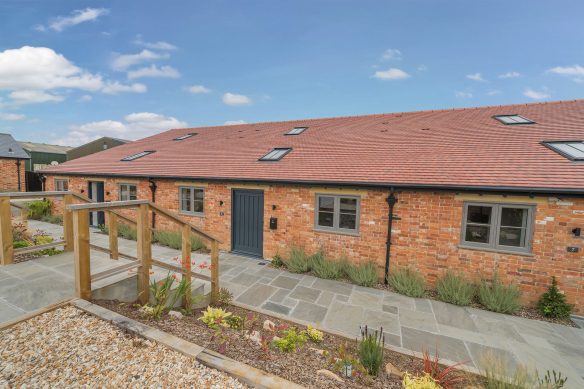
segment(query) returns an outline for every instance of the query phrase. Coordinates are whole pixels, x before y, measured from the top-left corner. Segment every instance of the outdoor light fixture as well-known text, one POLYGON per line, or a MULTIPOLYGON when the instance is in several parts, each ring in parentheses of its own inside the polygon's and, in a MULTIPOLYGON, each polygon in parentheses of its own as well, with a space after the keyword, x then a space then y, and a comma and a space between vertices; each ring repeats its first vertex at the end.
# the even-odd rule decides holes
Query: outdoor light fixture
POLYGON ((219 205, 222 206, 224 205, 224 202, 221 200, 220 199, 219 205))
POLYGON ((578 228, 574 228, 572 231, 572 233, 575 235, 573 236, 580 237, 581 235, 581 229, 579 226, 578 228))
POLYGON ((275 204, 273 205, 272 206, 272 210, 276 210, 277 206, 275 204))

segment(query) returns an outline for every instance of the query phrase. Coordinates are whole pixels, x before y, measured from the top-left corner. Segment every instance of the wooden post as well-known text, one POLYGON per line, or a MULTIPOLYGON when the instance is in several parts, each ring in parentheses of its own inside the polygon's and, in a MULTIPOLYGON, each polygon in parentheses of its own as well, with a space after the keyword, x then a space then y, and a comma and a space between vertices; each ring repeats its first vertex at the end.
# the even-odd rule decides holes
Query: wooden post
POLYGON ((189 285, 186 292, 183 303, 185 308, 189 310, 192 296, 191 285, 191 252, 192 248, 191 241, 191 226, 186 224, 182 226, 182 268, 184 272, 182 276, 185 281, 189 285))
POLYGON ((90 259, 89 225, 89 212, 86 210, 78 210, 73 212, 74 249, 75 280, 76 292, 76 297, 87 300, 91 298, 91 282, 90 259))
POLYGON ((218 302, 219 288, 219 253, 218 242, 214 239, 211 243, 211 301, 214 305, 218 302))
POLYGON ((118 237, 118 226, 117 215, 112 212, 108 212, 108 224, 109 242, 110 258, 115 260, 119 260, 118 237))
POLYGON ((10 197, 1 197, 0 200, 0 265, 8 265, 13 263, 14 257, 13 240, 11 216, 11 212, 10 197))
POLYGON ((148 214, 149 208, 148 204, 141 204, 137 211, 137 257, 141 264, 138 275, 138 296, 140 303, 144 305, 149 302, 150 292, 149 290, 151 261, 152 257, 151 252, 151 232, 149 226, 149 219, 148 214))
POLYGON ((65 194, 63 200, 63 230, 64 238, 65 242, 64 251, 74 251, 74 243, 73 222, 73 218, 72 211, 68 210, 67 206, 73 204, 73 196, 70 194, 65 194))

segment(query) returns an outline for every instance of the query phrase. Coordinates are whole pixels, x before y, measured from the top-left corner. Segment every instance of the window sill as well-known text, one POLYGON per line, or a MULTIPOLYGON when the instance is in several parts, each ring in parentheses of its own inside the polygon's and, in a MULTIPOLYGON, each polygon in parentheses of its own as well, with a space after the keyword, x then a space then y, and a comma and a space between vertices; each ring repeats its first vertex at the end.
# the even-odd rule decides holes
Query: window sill
POLYGON ((509 250, 490 248, 477 247, 473 246, 469 246, 461 244, 459 244, 458 247, 460 249, 491 252, 496 253, 515 255, 520 256, 530 257, 534 257, 536 255, 530 252, 525 252, 509 250))
POLYGON ((348 232, 336 230, 329 230, 325 229, 313 228, 313 231, 316 232, 321 233, 325 233, 350 236, 356 237, 360 237, 360 234, 357 232, 348 232))
POLYGON ((206 215, 203 213, 196 213, 180 211, 179 210, 178 214, 184 216, 196 217, 200 217, 202 218, 206 215))

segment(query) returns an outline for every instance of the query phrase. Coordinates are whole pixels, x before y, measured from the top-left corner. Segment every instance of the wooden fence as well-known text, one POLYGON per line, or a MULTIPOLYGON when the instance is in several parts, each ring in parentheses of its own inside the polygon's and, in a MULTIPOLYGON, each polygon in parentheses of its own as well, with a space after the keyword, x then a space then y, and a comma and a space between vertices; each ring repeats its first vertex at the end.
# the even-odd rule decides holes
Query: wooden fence
MULTIPOLYGON (((120 201, 97 203, 82 195, 71 192, 19 192, 0 194, 0 265, 13 264, 14 254, 18 254, 53 247, 64 246, 64 251, 74 251, 76 296, 80 298, 91 299, 91 282, 106 278, 133 269, 138 269, 138 293, 140 302, 144 304, 149 300, 150 269, 154 265, 180 274, 190 283, 193 277, 211 282, 211 302, 217 302, 219 287, 219 240, 195 227, 174 213, 146 200, 120 201), (64 202, 63 219, 64 239, 50 244, 14 250, 13 243, 11 217, 11 200, 62 197, 64 202), (179 226, 182 236, 182 257, 181 266, 177 266, 153 259, 151 250, 152 232, 149 221, 150 212, 166 218, 179 226), (211 248, 211 277, 191 271, 191 237, 193 233, 202 238, 211 248), (107 223, 109 234, 109 249, 93 245, 89 241, 89 212, 103 211, 108 214, 107 223), (120 220, 137 228, 137 258, 119 252, 117 231, 120 220), (90 249, 107 252, 114 261, 121 257, 134 261, 131 263, 99 273, 91 275, 90 249), (119 213, 120 209, 134 209, 137 216, 135 221, 119 213)), ((186 298, 191 296, 190 287, 186 298)))

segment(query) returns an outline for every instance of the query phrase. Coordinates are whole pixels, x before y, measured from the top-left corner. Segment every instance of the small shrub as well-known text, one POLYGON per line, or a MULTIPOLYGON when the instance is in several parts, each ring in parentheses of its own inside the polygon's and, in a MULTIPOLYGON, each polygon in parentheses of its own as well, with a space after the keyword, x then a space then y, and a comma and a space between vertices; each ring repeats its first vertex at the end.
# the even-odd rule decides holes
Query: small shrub
POLYGON ((375 265, 372 261, 364 264, 356 265, 349 264, 348 262, 344 262, 344 271, 347 277, 354 283, 361 286, 368 287, 372 287, 377 283, 378 279, 377 270, 375 265))
POLYGON ((358 349, 359 360, 361 364, 367 371, 369 375, 377 376, 383 363, 384 345, 383 328, 373 334, 369 334, 367 326, 361 329, 361 341, 359 342, 358 349))
POLYGON ((424 283, 424 279, 420 273, 410 268, 404 268, 390 273, 388 277, 389 284, 399 293, 407 296, 419 298, 424 296, 425 292, 424 283))
POLYGON ((26 241, 30 243, 31 244, 33 243, 32 238, 29 233, 27 227, 24 223, 17 223, 12 226, 12 232, 13 240, 16 241, 26 241))
POLYGON ((275 254, 271 262, 272 266, 276 268, 280 268, 285 266, 285 264, 279 254, 275 254))
POLYGON ((480 303, 489 310, 502 313, 512 313, 517 311, 521 306, 519 302, 521 293, 516 285, 512 284, 508 285, 503 285, 496 274, 491 282, 481 281, 478 292, 480 303))
POLYGON ((463 363, 459 363, 449 367, 445 367, 440 364, 438 350, 436 350, 433 359, 427 350, 423 350, 423 374, 430 377, 442 388, 449 389, 459 386, 457 385, 466 379, 461 374, 459 367, 463 363))
POLYGON ((28 218, 35 220, 39 220, 43 217, 51 214, 52 207, 52 203, 48 200, 39 200, 35 201, 27 202, 26 207, 28 210, 28 218))
POLYGON ((508 367, 510 365, 504 360, 494 355, 493 353, 487 352, 480 359, 480 367, 481 374, 484 378, 483 385, 485 389, 526 389, 534 387, 533 380, 530 376, 528 371, 525 366, 519 365, 512 373, 508 367))
POLYGON ((292 247, 290 254, 290 257, 286 263, 288 270, 294 273, 303 273, 307 272, 311 270, 310 262, 310 258, 305 253, 304 249, 296 247, 292 247))
POLYGON ((216 329, 220 326, 225 327, 229 327, 228 319, 232 316, 232 313, 226 311, 221 308, 216 308, 209 306, 206 311, 203 312, 203 316, 198 319, 205 323, 208 327, 212 329, 216 329))
POLYGON ((443 387, 437 383, 432 377, 425 373, 423 376, 413 376, 409 373, 405 373, 404 377, 402 382, 404 389, 440 389, 443 387))
POLYGON ((462 275, 456 274, 448 270, 436 283, 436 289, 439 297, 442 301, 457 305, 465 306, 470 304, 475 294, 475 288, 473 284, 465 279, 462 275))
MULTIPOLYGON (((182 234, 176 231, 160 230, 154 232, 153 237, 153 242, 168 247, 178 250, 182 249, 182 234)), ((191 234, 191 250, 196 251, 205 247, 200 237, 191 234)))
POLYGON ((321 343, 323 340, 323 332, 316 329, 309 325, 308 326, 306 332, 306 334, 311 341, 315 343, 321 343))
POLYGON ((244 319, 240 316, 236 315, 232 315, 228 317, 227 316, 226 322, 229 328, 236 330, 240 330, 243 329, 244 321, 244 319))
POLYGON ((327 279, 336 279, 340 278, 343 273, 343 268, 341 263, 336 262, 328 260, 322 252, 319 252, 311 257, 311 266, 313 271, 317 277, 327 279))
POLYGON ((563 388, 568 379, 567 377, 562 377, 562 372, 556 372, 554 369, 551 374, 549 369, 544 376, 540 378, 536 372, 538 379, 539 389, 558 389, 563 388), (553 377, 551 376, 553 372, 553 377))
POLYGON ((538 302, 537 307, 541 314, 547 317, 558 318, 569 318, 573 306, 567 303, 565 295, 560 292, 557 286, 557 282, 555 277, 552 277, 552 282, 548 289, 541 297, 538 302))
POLYGON ((13 248, 16 249, 23 248, 31 246, 31 245, 28 241, 22 240, 15 240, 13 243, 13 248))
MULTIPOLYGON (((172 287, 178 276, 171 276, 170 272, 166 278, 157 282, 153 279, 150 285, 150 292, 152 293, 155 303, 148 308, 142 310, 157 320, 159 319, 167 308, 173 308, 179 300, 185 297, 190 285, 184 278, 180 281, 176 289, 172 291, 172 287)), ((184 307, 189 311, 190 307, 184 307)))
POLYGON ((119 224, 118 227, 118 236, 125 239, 130 240, 137 240, 137 230, 125 224, 119 224))
POLYGON ((218 293, 218 304, 221 306, 227 305, 231 304, 231 303, 233 299, 233 293, 228 289, 223 287, 222 289, 221 287, 218 293))
POLYGON ((40 218, 41 221, 57 225, 63 225, 63 218, 61 215, 57 215, 49 214, 51 215, 46 215, 40 218))
POLYGON ((307 340, 307 336, 302 332, 298 333, 295 327, 291 327, 284 331, 283 336, 278 339, 274 339, 272 342, 272 346, 278 349, 283 352, 291 352, 295 351, 299 348, 303 347, 307 340))

